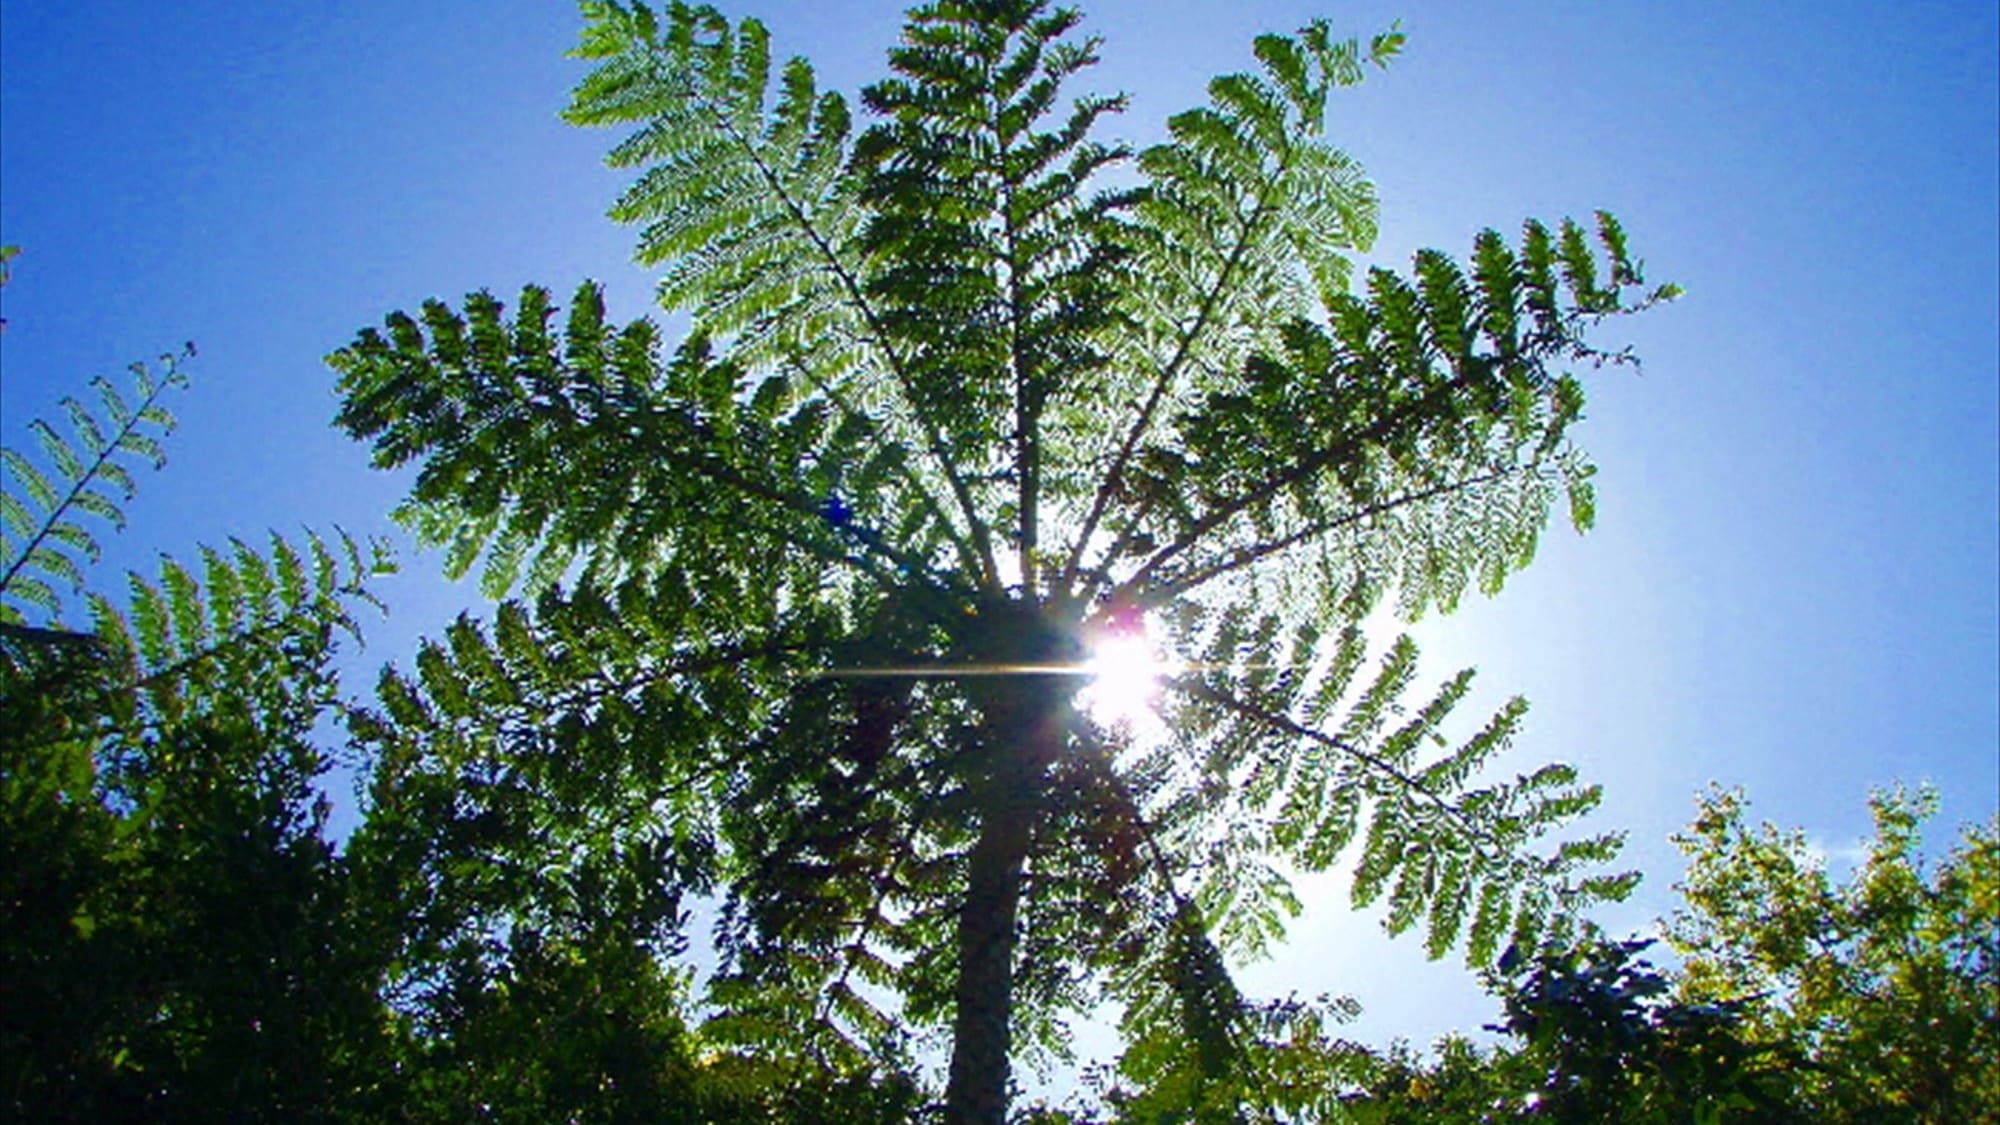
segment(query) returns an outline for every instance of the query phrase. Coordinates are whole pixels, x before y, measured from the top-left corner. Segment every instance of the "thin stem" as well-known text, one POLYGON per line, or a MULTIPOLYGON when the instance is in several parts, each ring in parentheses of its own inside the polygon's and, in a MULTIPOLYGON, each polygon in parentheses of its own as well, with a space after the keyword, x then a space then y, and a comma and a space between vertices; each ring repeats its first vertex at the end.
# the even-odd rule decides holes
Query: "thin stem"
MULTIPOLYGON (((1074 594, 1072 589, 1090 540, 1122 483, 1127 465, 1151 426, 1156 413, 1223 298, 1265 219, 1274 211, 1271 192, 1264 193, 1251 215, 1241 223, 1238 239, 1199 306, 1193 323, 1182 333, 1174 354, 1157 374, 1147 398, 1124 437, 1103 478, 1065 564, 1061 584, 1065 598, 1074 594)), ((1290 167, 1288 159, 1282 162, 1272 180, 1281 177, 1290 167)))
POLYGON ((1469 818, 1457 807, 1408 772, 1387 759, 1344 740, 1307 726, 1284 714, 1255 705, 1207 682, 1183 677, 1171 677, 1162 681, 1166 686, 1184 691, 1219 707, 1352 757, 1402 785, 1406 790, 1422 798, 1460 826, 1474 841, 1494 850, 1481 852, 1480 859, 1501 864, 1507 859, 1505 844, 1469 818))

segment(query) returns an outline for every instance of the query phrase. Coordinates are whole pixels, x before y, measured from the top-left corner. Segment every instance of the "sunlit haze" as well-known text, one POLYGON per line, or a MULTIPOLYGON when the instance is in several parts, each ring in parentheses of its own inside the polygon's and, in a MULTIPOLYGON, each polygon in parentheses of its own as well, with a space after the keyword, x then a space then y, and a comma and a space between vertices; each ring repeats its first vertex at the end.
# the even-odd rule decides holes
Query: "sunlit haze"
POLYGON ((1165 658, 1156 639, 1145 631, 1110 635, 1092 644, 1086 667, 1091 680, 1078 694, 1078 704, 1101 726, 1128 731, 1138 738, 1157 733, 1161 725, 1157 706, 1162 688, 1161 679, 1173 671, 1172 663, 1165 658))

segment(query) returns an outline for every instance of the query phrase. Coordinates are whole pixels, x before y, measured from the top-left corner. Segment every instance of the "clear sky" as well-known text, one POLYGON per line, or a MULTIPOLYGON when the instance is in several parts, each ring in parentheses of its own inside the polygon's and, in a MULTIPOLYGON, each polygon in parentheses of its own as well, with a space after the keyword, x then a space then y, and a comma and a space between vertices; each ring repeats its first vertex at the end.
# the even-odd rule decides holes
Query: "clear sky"
MULTIPOLYGON (((1394 68, 1334 103, 1331 135, 1368 165, 1385 198, 1379 263, 1401 264, 1422 245, 1463 253, 1477 229, 1609 208, 1622 218, 1653 279, 1687 287, 1681 303, 1611 329, 1645 355, 1645 372, 1597 375, 1582 439, 1602 465, 1599 530, 1584 538, 1553 530, 1538 562, 1499 597, 1419 629, 1432 675, 1476 663, 1488 707, 1519 691, 1536 704, 1514 761, 1572 760, 1608 787, 1604 824, 1625 827, 1649 883, 1613 923, 1638 927, 1667 907, 1680 863, 1666 842, 1710 779, 1748 787, 1756 815, 1803 828, 1836 853, 1864 832, 1870 786, 1929 778, 1944 791, 1946 823, 1991 815, 2000 794, 2000 118, 1993 3, 1607 4, 1250 0, 1226 4, 1122 1, 1086 6, 1107 44, 1096 82, 1134 95, 1117 133, 1144 142, 1215 73, 1248 65, 1250 36, 1322 14, 1360 35, 1400 18, 1411 44, 1394 68)), ((650 279, 629 262, 630 234, 600 217, 623 178, 598 164, 609 139, 555 119, 581 66, 562 58, 579 23, 570 6, 549 2, 278 4, 0 1, 0 240, 20 244, 0 339, 0 437, 22 446, 26 422, 95 375, 196 340, 200 349, 166 473, 146 476, 113 567, 276 526, 386 533, 399 482, 367 471, 364 450, 328 429, 335 403, 321 357, 391 309, 488 286, 505 298, 532 280, 565 294, 584 276, 604 281, 618 316, 647 312, 650 279)), ((1430 1036, 1492 1018, 1462 971, 1423 967, 1414 941, 1388 947, 1318 887, 1290 950, 1248 977, 1261 990, 1354 993, 1370 1011, 1359 1034, 1430 1036)), ((812 56, 828 84, 850 90, 872 77, 900 19, 894 3, 766 1, 729 10, 765 17, 781 51, 812 56)), ((396 656, 476 595, 436 582, 434 560, 407 556, 365 662, 396 656)))

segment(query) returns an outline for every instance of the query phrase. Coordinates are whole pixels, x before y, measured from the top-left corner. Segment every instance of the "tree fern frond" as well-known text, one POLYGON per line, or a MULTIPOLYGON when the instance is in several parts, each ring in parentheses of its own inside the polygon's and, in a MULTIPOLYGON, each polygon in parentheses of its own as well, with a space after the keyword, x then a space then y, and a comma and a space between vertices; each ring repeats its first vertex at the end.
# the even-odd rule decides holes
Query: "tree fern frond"
MULTIPOLYGON (((1209 757, 1207 771, 1239 798, 1205 808, 1201 821, 1242 842, 1223 845, 1225 853, 1275 847, 1304 870, 1324 870, 1359 836, 1352 894, 1358 908, 1388 896, 1385 924, 1392 933, 1426 923, 1426 948, 1436 957, 1458 945, 1472 923, 1466 955, 1475 966, 1493 954, 1497 933, 1505 927, 1563 924, 1601 893, 1629 890, 1630 877, 1578 871, 1616 858, 1617 837, 1597 836, 1559 842, 1544 856, 1532 851, 1534 841, 1587 813, 1597 803, 1595 789, 1573 787, 1574 769, 1548 766, 1503 784, 1472 788, 1470 782, 1517 730, 1526 705, 1511 700, 1465 743, 1436 754, 1447 745, 1437 732, 1468 691, 1469 673, 1448 679, 1408 721, 1391 729, 1386 722, 1405 690, 1416 655, 1406 638, 1393 647, 1374 680, 1351 701, 1337 733, 1326 733, 1290 717, 1284 698, 1324 695, 1310 676, 1262 701, 1256 694, 1221 686, 1227 663, 1204 675, 1178 677, 1172 684, 1199 708, 1175 712, 1182 739, 1242 739, 1264 730, 1263 759, 1247 786, 1233 780, 1241 756, 1209 757)), ((1282 896, 1263 912, 1238 904, 1252 923, 1284 912, 1282 896)), ((1351 676, 1352 656, 1329 667, 1327 679, 1344 682, 1351 676)), ((1239 895, 1257 882, 1223 875, 1239 895)))
MULTIPOLYGON (((757 635, 715 636, 689 626, 700 610, 663 583, 629 596, 594 587, 546 591, 533 606, 503 602, 490 625, 463 616, 419 650, 414 673, 385 668, 374 708, 355 708, 348 723, 356 746, 375 766, 366 802, 371 812, 349 845, 357 856, 379 855, 405 846, 436 815, 437 801, 456 813, 522 829, 505 834, 504 863, 543 874, 466 896, 460 892, 475 875, 457 859, 486 854, 480 841, 446 842, 436 876, 457 910, 423 912, 412 943, 448 943, 512 917, 559 934, 579 916, 573 885, 612 854, 659 856, 668 869, 647 878, 672 908, 682 887, 708 887, 727 858, 716 851, 717 821, 730 788, 744 783, 736 722, 757 710, 794 661, 812 662, 815 645, 806 619, 757 635)), ((670 928, 677 910, 654 916, 670 928)))
MULTIPOLYGON (((826 491, 810 485, 812 467, 846 458, 809 424, 820 404, 803 401, 776 427, 734 397, 734 365, 713 360, 704 341, 694 343, 664 365, 653 355, 651 330, 640 321, 622 335, 618 382, 606 385, 596 343, 583 340, 584 369, 573 367, 563 349, 577 345, 578 334, 523 333, 523 321, 538 325, 551 316, 543 292, 531 288, 511 323, 490 298, 469 297, 464 320, 436 303, 427 310, 428 334, 406 318, 389 324, 397 343, 369 331, 331 359, 350 398, 339 419, 352 434, 376 438, 377 462, 388 466, 421 454, 428 457, 405 515, 424 542, 448 545, 447 572, 464 573, 485 557, 487 587, 498 593, 531 550, 538 561, 530 574, 546 582, 560 576, 542 562, 573 558, 606 577, 649 575, 675 558, 726 555, 764 529, 783 525, 783 549, 759 580, 816 589, 818 566, 831 562, 869 573, 883 567, 923 575, 928 563, 861 531, 854 518, 834 527, 819 520, 826 491), (750 521, 712 508, 717 490, 763 514, 750 521), (476 427, 465 422, 465 407, 484 403, 488 409, 476 427), (462 356, 455 340, 469 324, 474 344, 462 356), (529 346, 520 354, 499 344, 510 337, 529 346), (706 389, 717 375, 725 379, 719 396, 706 389)), ((881 496, 844 501, 862 519, 897 499, 894 486, 881 496)), ((583 287, 577 300, 602 307, 593 285, 583 287)), ((736 603, 718 592, 716 606, 736 603)))
POLYGON ((1157 370, 1142 398, 1120 406, 1130 414, 1117 445, 1098 454, 1106 467, 1069 553, 1064 580, 1073 581, 1084 567, 1084 555, 1165 403, 1178 398, 1186 371, 1235 367, 1259 341, 1253 324, 1271 324, 1286 311, 1303 315, 1305 307, 1294 304, 1273 319, 1267 300, 1276 293, 1297 291, 1288 278, 1296 262, 1327 297, 1343 285, 1347 269, 1341 251, 1367 249, 1374 234, 1374 194, 1351 159, 1318 141, 1327 90, 1359 79, 1357 43, 1333 44, 1322 22, 1292 37, 1262 36, 1257 49, 1264 74, 1224 76, 1211 85, 1212 106, 1180 114, 1168 122, 1173 140, 1142 152, 1139 166, 1152 182, 1137 210, 1139 232, 1135 319, 1145 334, 1133 343, 1151 354, 1157 370))
POLYGON ((1175 484, 1147 485, 1121 520, 1121 545, 1148 540, 1160 542, 1109 596, 1119 600, 1164 601, 1303 542, 1351 554, 1346 566, 1378 571, 1393 551, 1402 610, 1412 617, 1431 604, 1449 608, 1468 584, 1490 592, 1530 558, 1557 490, 1569 492, 1572 521, 1587 526, 1591 515, 1588 467, 1561 443, 1582 401, 1574 381, 1549 369, 1562 361, 1617 362, 1617 356, 1584 345, 1578 333, 1589 318, 1645 305, 1650 296, 1629 301, 1631 285, 1605 292, 1557 279, 1554 238, 1540 224, 1529 224, 1519 257, 1489 234, 1475 241, 1473 276, 1433 251, 1418 255, 1414 285, 1379 269, 1371 274, 1370 295, 1337 300, 1327 329, 1298 321, 1286 332, 1283 363, 1266 358, 1247 364, 1235 388, 1214 391, 1180 425, 1195 459, 1180 461, 1175 484), (1190 565, 1180 557, 1209 537, 1232 544, 1235 555, 1190 565), (1281 535, 1250 547, 1223 530, 1248 522, 1283 529, 1281 535), (1203 499, 1181 515, 1148 498, 1169 487, 1203 499), (1438 466, 1469 461, 1483 469, 1453 482, 1432 477, 1438 466), (1275 471, 1241 457, 1274 446, 1290 451, 1275 471), (1384 504, 1406 504, 1423 501, 1396 519, 1384 504), (1342 387, 1371 388, 1349 398, 1342 387), (1523 338, 1516 325, 1537 325, 1523 338))
POLYGON ((46 463, 41 468, 17 449, 0 449, 0 523, 7 535, 0 539, 0 621, 23 621, 22 606, 32 606, 54 621, 62 608, 50 580, 81 590, 84 568, 102 554, 95 534, 77 518, 90 515, 122 529, 124 510, 102 487, 108 485, 129 499, 134 489, 127 463, 136 460, 160 467, 165 455, 153 434, 171 431, 173 419, 157 401, 166 390, 186 385, 176 356, 165 356, 165 374, 155 381, 142 365, 133 367, 141 403, 131 409, 108 380, 94 378, 109 427, 100 425, 88 408, 70 397, 61 400, 73 436, 65 436, 42 418, 30 422, 46 463))
MULTIPOLYGON (((701 330, 720 336, 744 332, 735 350, 747 362, 775 359, 814 339, 794 332, 746 331, 754 326, 817 324, 864 344, 882 364, 826 371, 824 380, 884 381, 910 404, 916 388, 904 358, 891 349, 852 243, 859 221, 853 186, 844 172, 848 110, 837 94, 816 95, 810 67, 800 59, 786 64, 777 105, 768 111, 767 35, 754 20, 732 27, 712 9, 675 6, 660 21, 642 8, 596 10, 586 36, 588 56, 605 60, 577 89, 568 117, 580 124, 639 124, 639 132, 614 154, 623 162, 660 157, 618 204, 621 218, 656 220, 642 238, 641 253, 668 268, 659 293, 664 302, 694 306, 701 330)), ((992 551, 954 447, 934 419, 920 410, 883 416, 900 439, 925 452, 932 484, 912 476, 904 486, 924 490, 928 507, 942 513, 948 500, 954 514, 941 528, 958 552, 993 578, 992 551)))
MULTIPOLYGON (((274 729, 326 704, 333 686, 325 667, 334 630, 354 631, 346 603, 366 599, 365 582, 392 567, 378 549, 367 564, 324 572, 293 599, 261 602, 241 560, 241 545, 233 557, 211 549, 202 551, 202 578, 172 558, 163 558, 156 581, 130 574, 125 606, 94 592, 88 598, 93 630, 87 634, 51 633, 82 638, 89 646, 88 666, 68 667, 56 680, 30 682, 28 699, 63 699, 64 723, 34 727, 24 751, 46 752, 57 743, 96 747, 88 753, 106 755, 107 769, 124 770, 118 748, 158 736, 156 731, 195 716, 206 721, 247 722, 255 729, 274 729)), ((48 645, 35 642, 4 655, 9 678, 33 666, 48 645)), ((31 588, 35 578, 16 577, 31 588)))

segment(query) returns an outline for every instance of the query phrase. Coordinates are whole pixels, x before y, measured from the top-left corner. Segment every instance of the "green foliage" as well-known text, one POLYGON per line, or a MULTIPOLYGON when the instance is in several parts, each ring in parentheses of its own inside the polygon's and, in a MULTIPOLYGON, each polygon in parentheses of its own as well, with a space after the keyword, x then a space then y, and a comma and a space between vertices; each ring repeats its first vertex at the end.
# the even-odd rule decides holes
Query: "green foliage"
POLYGON ((1360 1087, 1341 1098, 1347 1120, 1366 1125, 1540 1121, 1576 1125, 1610 1121, 1646 1123, 1807 1122, 1794 1094, 1796 1069, 1804 1058, 1787 1044, 1758 1043, 1745 1033, 1743 1003, 1693 1003, 1673 999, 1670 977, 1636 956, 1652 942, 1592 940, 1524 957, 1510 948, 1487 984, 1504 1002, 1505 1022, 1488 1030, 1503 1032, 1510 1041, 1484 1051, 1456 1035, 1442 1040, 1427 1060, 1399 1046, 1365 1059, 1360 1087))
POLYGON ((1691 998, 1741 1000, 1759 1037, 1809 1053, 1815 1063, 1799 1077, 1813 1120, 1833 1122, 2000 1122, 2000 1081, 1991 1062, 2000 1056, 2000 824, 1967 825, 1954 848, 1933 866, 1922 857, 1921 827, 1938 807, 1935 793, 1897 788, 1871 797, 1875 834, 1849 880, 1837 883, 1800 833, 1745 825, 1746 800, 1736 791, 1705 794, 1690 832, 1676 839, 1691 862, 1681 889, 1687 905, 1670 919, 1666 933, 1686 964, 1682 991, 1691 998))
MULTIPOLYGON (((577 830, 577 808, 596 808, 579 767, 621 777, 618 765, 590 757, 657 750, 601 700, 592 738, 563 727, 529 782, 540 786, 531 823, 508 776, 486 773, 440 730, 421 746, 376 760, 367 823, 338 852, 329 837, 325 779, 334 757, 317 738, 338 714, 359 731, 378 729, 341 699, 332 664, 336 643, 388 560, 342 536, 332 543, 313 537, 201 551, 197 566, 163 559, 156 579, 131 576, 125 605, 91 590, 92 632, 17 623, 40 604, 25 587, 9 587, 0 642, 0 990, 0 1116, 19 1120, 204 1119, 219 1112, 256 1120, 906 1121, 918 1092, 906 1071, 732 1053, 687 1031, 686 979, 664 967, 677 945, 677 900, 700 858, 644 828, 577 830), (524 874, 494 862, 542 839, 541 865, 524 874), (625 852, 592 847, 596 833, 625 852)), ((584 668, 604 656, 609 608, 572 599, 570 632, 551 635, 560 613, 546 605, 533 628, 522 613, 502 610, 492 640, 465 623, 420 658, 424 686, 446 700, 446 722, 531 697, 546 685, 589 691, 584 668), (502 663, 530 670, 523 685, 495 698, 502 663)), ((113 460, 63 469, 71 495, 101 495, 113 460)), ((30 497, 46 524, 70 518, 62 502, 30 497)), ((52 537, 44 525, 22 532, 25 543, 52 537)))
POLYGON ((126 608, 92 591, 90 632, 61 627, 50 577, 80 588, 99 543, 76 521, 87 514, 121 525, 132 460, 160 463, 153 434, 172 424, 156 399, 183 378, 172 364, 164 381, 140 373, 137 408, 99 380, 106 424, 73 400, 64 400, 75 443, 40 421, 31 424, 55 479, 10 448, 4 458, 23 495, 6 494, 8 568, 0 585, 0 837, 9 841, 0 870, 0 1093, 11 1116, 46 1120, 200 1116, 221 1103, 266 1117, 351 1112, 370 1105, 382 1032, 369 959, 324 828, 328 805, 313 786, 328 764, 309 736, 336 698, 330 662, 336 631, 352 628, 348 605, 369 599, 362 582, 388 567, 343 536, 332 546, 313 536, 301 547, 274 535, 268 555, 236 542, 228 554, 204 550, 199 572, 164 558, 156 582, 133 576, 126 608))
MULTIPOLYGON (((1355 291, 1346 255, 1372 241, 1375 191, 1351 159, 1322 138, 1328 99, 1401 48, 1399 33, 1337 42, 1324 24, 1258 38, 1253 72, 1219 78, 1162 142, 1138 151, 1098 136, 1122 98, 1065 99, 1062 86, 1096 60, 1096 40, 1077 36, 1078 15, 1033 0, 929 3, 912 11, 887 77, 862 91, 859 127, 806 62, 783 64, 757 22, 685 5, 588 4, 579 56, 591 63, 567 115, 579 124, 625 128, 610 162, 637 172, 611 214, 638 227, 641 261, 661 267, 660 302, 692 315, 695 332, 670 357, 649 322, 607 323, 600 294, 587 283, 559 315, 541 288, 392 315, 329 359, 341 379, 341 424, 385 467, 415 465, 410 501, 400 511, 451 572, 480 574, 494 596, 522 588, 529 603, 503 605, 490 628, 466 620, 393 674, 353 733, 379 772, 357 848, 434 866, 400 888, 426 922, 404 966, 420 995, 441 996, 444 952, 531 932, 587 948, 616 912, 578 923, 572 903, 612 900, 643 922, 627 939, 669 953, 679 939, 674 894, 713 887, 725 894, 713 1018, 690 1034, 749 1057, 831 1060, 836 1074, 895 1057, 902 1025, 951 1025, 952 1113, 987 1120, 1004 1111, 1006 1061, 1015 1044, 1061 1052, 1066 1014, 1108 997, 1125 1005, 1132 1044, 1122 1075, 1147 1113, 1257 1104, 1319 1114, 1333 1057, 1284 1046, 1332 1013, 1313 1006, 1259 1005, 1229 980, 1228 959, 1256 955, 1283 934, 1293 873, 1355 862, 1357 902, 1385 904, 1394 931, 1423 926, 1434 957, 1461 946, 1476 965, 1507 942, 1568 933, 1582 905, 1629 889, 1630 877, 1599 873, 1617 838, 1585 837, 1537 849, 1597 802, 1568 766, 1487 779, 1525 707, 1513 702, 1470 737, 1446 733, 1469 673, 1412 706, 1415 652, 1405 641, 1359 681, 1365 656, 1355 624, 1392 591, 1405 614, 1450 607, 1529 562, 1554 504, 1578 526, 1593 514, 1589 463, 1566 442, 1583 393, 1565 368, 1627 361, 1585 340, 1604 318, 1673 296, 1645 289, 1621 229, 1529 222, 1516 244, 1486 232, 1467 265, 1420 254, 1409 276, 1373 270, 1355 291), (1165 682, 1172 736, 1158 746, 1106 728, 1071 706, 1087 639, 1146 618, 1167 630, 1189 669, 1165 682)), ((496 980, 501 954, 449 953, 465 971, 496 980)))
POLYGON ((11 660, 0 674, 0 692, 10 711, 0 742, 0 830, 9 842, 0 873, 0 995, 7 997, 0 1028, 0 1083, 10 1115, 26 1120, 194 1117, 221 1103, 261 1116, 326 1115, 365 1106, 383 1036, 370 959, 324 829, 328 806, 312 785, 327 765, 306 740, 331 688, 325 647, 299 648, 265 675, 290 704, 251 723, 224 717, 234 706, 143 729, 95 727, 90 740, 48 742, 61 717, 26 726, 18 722, 22 688, 11 660))
MULTIPOLYGON (((1510 1119, 1519 1080, 1514 1054, 1502 1049, 1483 1049, 1456 1031, 1439 1039, 1429 1052, 1419 1052, 1400 1040, 1371 1055, 1357 1089, 1346 1093, 1341 1100, 1347 1120, 1372 1125, 1481 1125, 1510 1119)), ((1542 1075, 1525 1075, 1531 1083, 1542 1075)))
POLYGON ((45 460, 41 467, 18 449, 0 451, 6 474, 0 481, 0 625, 25 624, 31 610, 52 621, 60 612, 59 586, 81 590, 85 567, 98 560, 102 549, 86 518, 123 528, 125 520, 122 504, 136 492, 132 469, 137 463, 160 467, 165 457, 157 438, 173 429, 174 419, 160 402, 166 391, 186 385, 177 363, 183 357, 163 356, 164 374, 156 377, 142 364, 131 368, 139 403, 134 408, 110 381, 98 376, 91 381, 100 401, 96 413, 71 396, 60 400, 72 434, 67 437, 42 418, 29 423, 45 460))
POLYGON ((1687 1004, 1669 999, 1669 978, 1634 956, 1652 942, 1640 940, 1619 943, 1601 941, 1517 963, 1504 958, 1500 966, 1520 974, 1507 985, 1505 1031, 1520 1041, 1520 1059, 1534 1076, 1520 1102, 1536 1117, 1579 1125, 1590 1122, 1779 1122, 1811 1120, 1791 1103, 1792 1071, 1799 1059, 1785 1047, 1747 1043, 1740 1030, 1743 1003, 1687 1004))

